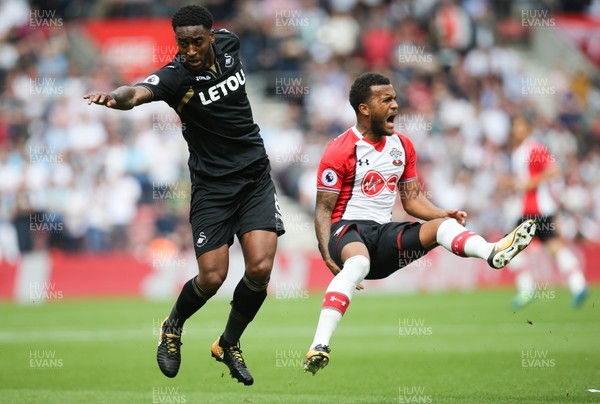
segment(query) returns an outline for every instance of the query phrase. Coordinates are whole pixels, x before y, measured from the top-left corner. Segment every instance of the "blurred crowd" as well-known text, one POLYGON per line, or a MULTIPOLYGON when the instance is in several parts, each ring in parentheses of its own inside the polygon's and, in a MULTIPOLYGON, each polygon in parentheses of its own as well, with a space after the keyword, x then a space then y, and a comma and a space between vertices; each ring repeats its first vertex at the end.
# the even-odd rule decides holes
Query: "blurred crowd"
MULTIPOLYGON (((491 238, 503 235, 519 216, 519 197, 510 187, 510 121, 515 115, 525 113, 534 119, 536 137, 546 144, 565 172, 556 196, 561 204, 560 222, 563 233, 570 239, 600 240, 600 89, 590 73, 568 71, 560 66, 537 66, 527 51, 531 27, 523 27, 521 10, 531 2, 478 0, 390 0, 264 0, 201 2, 213 12, 218 26, 224 26, 241 36, 243 63, 254 91, 251 100, 280 190, 311 213, 314 208, 316 169, 326 143, 355 123, 355 116, 347 100, 350 85, 357 74, 372 69, 392 78, 400 107, 397 129, 412 138, 419 156, 418 170, 425 194, 441 207, 467 210, 471 228, 491 238)), ((2 0, 0 10, 0 259, 13 260, 24 252, 54 247, 69 252, 141 251, 154 240, 163 237, 183 249, 191 246, 188 218, 190 192, 187 165, 188 152, 177 116, 163 103, 152 103, 124 112, 88 105, 81 97, 91 90, 111 90, 127 82, 111 60, 98 57, 73 29, 83 18, 170 16, 181 4, 175 1, 155 2, 150 0, 85 2, 2 0), (32 24, 32 8, 53 11, 49 15, 33 14, 55 24, 32 24)), ((398 204, 393 216, 397 221, 407 218, 398 204)))

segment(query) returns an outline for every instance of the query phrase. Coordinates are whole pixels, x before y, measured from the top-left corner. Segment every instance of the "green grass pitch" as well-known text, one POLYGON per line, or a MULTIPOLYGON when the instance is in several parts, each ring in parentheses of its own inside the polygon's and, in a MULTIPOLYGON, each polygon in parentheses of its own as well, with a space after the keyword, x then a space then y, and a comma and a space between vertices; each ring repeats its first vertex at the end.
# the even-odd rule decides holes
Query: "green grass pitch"
POLYGON ((257 318, 250 326, 242 340, 242 350, 256 383, 248 388, 231 379, 225 366, 210 358, 210 347, 224 326, 229 306, 226 300, 212 300, 187 323, 182 346, 183 360, 179 375, 173 379, 165 378, 158 369, 155 358, 158 324, 171 307, 171 302, 151 302, 136 300, 57 301, 35 306, 0 305, 0 403, 387 403, 572 403, 600 401, 600 394, 587 389, 600 389, 600 289, 595 288, 582 309, 572 310, 568 291, 556 290, 517 313, 508 308, 513 290, 486 290, 478 292, 401 295, 373 295, 357 292, 350 308, 333 338, 331 364, 315 376, 303 373, 301 363, 312 339, 323 294, 312 292, 300 299, 268 298, 257 318))

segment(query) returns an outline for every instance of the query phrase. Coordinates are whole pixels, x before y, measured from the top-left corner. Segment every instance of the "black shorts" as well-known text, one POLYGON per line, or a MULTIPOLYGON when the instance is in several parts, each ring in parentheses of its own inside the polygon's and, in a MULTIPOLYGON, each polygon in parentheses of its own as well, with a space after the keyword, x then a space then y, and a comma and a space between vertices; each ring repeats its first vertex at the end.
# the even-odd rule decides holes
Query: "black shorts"
POLYGON ((523 215, 517 225, 528 219, 532 219, 537 221, 535 237, 538 237, 541 242, 544 243, 549 240, 558 236, 556 229, 556 225, 554 221, 554 216, 550 215, 543 215, 523 215))
POLYGON ((267 158, 256 162, 239 173, 222 178, 208 178, 192 176, 192 193, 190 215, 195 252, 197 257, 204 253, 219 248, 225 244, 232 245, 236 234, 239 239, 245 233, 255 230, 262 230, 273 231, 279 236, 285 233, 282 216, 278 202, 275 187, 270 175, 270 165, 267 158))
POLYGON ((421 223, 413 222, 393 222, 382 224, 372 221, 346 221, 342 220, 332 225, 331 230, 331 236, 328 247, 331 256, 338 266, 343 267, 340 255, 344 246, 352 242, 361 242, 367 247, 370 257, 370 270, 365 279, 380 279, 385 278, 419 258, 423 257, 428 251, 422 245, 419 238, 421 223))

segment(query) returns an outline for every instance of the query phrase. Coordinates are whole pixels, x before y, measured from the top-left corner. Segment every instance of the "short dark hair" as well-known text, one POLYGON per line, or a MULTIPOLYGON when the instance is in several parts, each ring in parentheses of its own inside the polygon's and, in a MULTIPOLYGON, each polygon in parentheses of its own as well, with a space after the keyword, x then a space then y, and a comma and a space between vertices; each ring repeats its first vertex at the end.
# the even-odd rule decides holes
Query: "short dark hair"
POLYGON ((367 72, 360 75, 354 82, 351 87, 349 94, 349 102, 357 114, 358 112, 358 106, 362 103, 366 102, 372 97, 371 86, 382 85, 388 85, 392 83, 388 78, 378 73, 367 72))
POLYGON ((187 5, 176 11, 172 17, 172 27, 174 31, 179 26, 202 26, 208 30, 212 29, 213 21, 212 15, 205 6, 193 5, 187 5))

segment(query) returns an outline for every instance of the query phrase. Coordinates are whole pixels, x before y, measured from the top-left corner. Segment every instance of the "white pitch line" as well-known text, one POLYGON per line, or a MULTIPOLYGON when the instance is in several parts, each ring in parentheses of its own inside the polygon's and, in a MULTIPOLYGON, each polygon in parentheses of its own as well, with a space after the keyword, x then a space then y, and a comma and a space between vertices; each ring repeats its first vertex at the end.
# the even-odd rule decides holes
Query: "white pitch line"
MULTIPOLYGON (((77 342, 131 340, 158 340, 158 327, 147 326, 148 327, 91 330, 61 329, 31 330, 17 331, 0 331, 0 343, 28 342, 37 341, 73 341, 77 342)), ((433 338, 437 335, 448 336, 480 333, 482 326, 473 324, 443 324, 429 323, 425 321, 422 327, 431 327, 431 335, 423 336, 406 334, 400 336, 399 323, 365 327, 360 324, 343 324, 338 331, 338 335, 343 335, 347 337, 367 337, 377 335, 397 335, 400 343, 408 338, 433 338)), ((248 338, 273 338, 282 339, 295 338, 299 336, 312 337, 314 333, 314 326, 295 326, 291 327, 273 325, 267 326, 261 325, 254 328, 248 332, 248 338)), ((223 325, 213 322, 202 325, 195 325, 185 328, 184 338, 194 338, 213 337, 221 332, 223 325)), ((506 334, 525 332, 523 328, 531 326, 517 322, 494 324, 495 332, 506 334)), ((543 328, 558 331, 571 328, 576 323, 544 323, 543 328)), ((420 325, 409 325, 404 327, 419 329, 420 325)))

